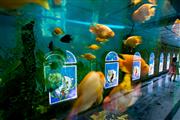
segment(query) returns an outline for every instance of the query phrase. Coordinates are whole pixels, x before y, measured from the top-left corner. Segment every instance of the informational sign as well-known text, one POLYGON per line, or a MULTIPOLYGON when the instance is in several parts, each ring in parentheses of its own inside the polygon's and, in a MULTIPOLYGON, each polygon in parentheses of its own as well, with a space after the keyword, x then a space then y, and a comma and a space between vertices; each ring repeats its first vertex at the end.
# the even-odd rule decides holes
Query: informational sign
POLYGON ((104 84, 105 89, 113 87, 118 85, 119 75, 119 69, 118 54, 116 52, 112 51, 108 53, 105 59, 105 75, 106 79, 105 86, 104 84))
POLYGON ((149 76, 154 74, 154 66, 155 62, 154 61, 155 57, 154 53, 152 53, 150 54, 149 65, 149 76))
POLYGON ((150 84, 148 84, 148 93, 152 93, 153 91, 153 81, 150 81, 150 84))
POLYGON ((168 70, 170 66, 170 53, 168 53, 167 58, 167 64, 166 69, 168 70))
POLYGON ((50 86, 49 98, 49 102, 50 104, 54 104, 65 101, 77 98, 77 68, 76 64, 77 62, 75 57, 70 51, 66 51, 66 59, 64 65, 60 66, 56 66, 58 67, 52 69, 52 67, 51 65, 52 63, 57 65, 59 61, 59 65, 62 62, 61 55, 53 53, 51 53, 46 56, 46 60, 49 61, 53 62, 45 65, 44 68, 44 74, 45 78, 50 86))
POLYGON ((159 62, 160 60, 159 65, 159 72, 162 72, 163 70, 164 57, 164 54, 162 52, 160 55, 160 59, 159 62))
POLYGON ((132 72, 132 79, 133 81, 136 80, 140 79, 141 73, 141 56, 139 52, 136 52, 134 55, 133 61, 132 72))

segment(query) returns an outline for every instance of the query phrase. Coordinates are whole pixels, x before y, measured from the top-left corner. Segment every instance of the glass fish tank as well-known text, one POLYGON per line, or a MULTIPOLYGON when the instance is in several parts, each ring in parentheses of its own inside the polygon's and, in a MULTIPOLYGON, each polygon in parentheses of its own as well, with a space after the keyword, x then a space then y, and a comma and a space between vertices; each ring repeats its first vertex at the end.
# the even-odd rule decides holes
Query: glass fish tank
MULTIPOLYGON (((15 119, 24 120, 54 120, 103 119, 107 119, 107 112, 123 113, 136 103, 131 100, 139 101, 141 88, 141 84, 151 78, 167 72, 173 55, 179 57, 180 49, 163 43, 161 35, 161 27, 169 24, 166 19, 161 20, 168 15, 172 15, 173 11, 170 1, 158 0, 35 0, 0 0, 0 93, 0 118, 3 120, 15 119), (100 117, 94 116, 94 111, 98 111, 100 117), (136 98, 133 97, 136 93, 136 98), (117 97, 120 100, 116 101, 117 97)), ((177 32, 175 24, 172 29, 177 32)), ((178 20, 172 22, 178 23, 178 20)), ((125 115, 121 117, 129 117, 125 115)))

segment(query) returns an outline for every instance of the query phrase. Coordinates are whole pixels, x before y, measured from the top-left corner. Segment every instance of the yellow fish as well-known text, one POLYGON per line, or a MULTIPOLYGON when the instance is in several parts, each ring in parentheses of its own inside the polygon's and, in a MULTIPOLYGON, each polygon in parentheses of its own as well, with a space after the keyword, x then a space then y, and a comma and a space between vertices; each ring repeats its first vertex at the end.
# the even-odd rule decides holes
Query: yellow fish
POLYGON ((81 57, 86 58, 84 59, 91 60, 96 59, 96 56, 90 53, 86 53, 86 54, 81 55, 81 57))
POLYGON ((64 34, 64 33, 62 29, 58 27, 56 27, 53 32, 54 35, 59 35, 64 34))
POLYGON ((78 97, 74 104, 72 109, 68 117, 68 119, 72 119, 73 116, 77 115, 77 114, 86 110, 90 108, 93 104, 97 102, 99 105, 102 102, 103 98, 103 90, 105 81, 105 77, 103 73, 101 72, 91 71, 85 76, 78 86, 78 97))
POLYGON ((149 4, 144 4, 142 5, 138 8, 138 9, 134 11, 132 15, 132 19, 135 21, 144 23, 144 22, 149 20, 151 17, 155 15, 155 10, 157 9, 153 8, 157 5, 149 4))
POLYGON ((156 5, 156 0, 148 0, 148 2, 154 5, 156 5))
POLYGON ((130 47, 133 48, 134 48, 138 45, 142 43, 142 39, 141 36, 131 36, 127 38, 124 42, 125 45, 130 47))
POLYGON ((101 49, 100 48, 100 46, 96 45, 97 44, 93 44, 87 47, 90 49, 95 50, 101 49))
MULTIPOLYGON (((119 58, 119 66, 121 70, 122 71, 128 74, 132 74, 132 70, 133 60, 134 55, 125 54, 121 54, 119 55, 123 57, 124 58, 119 58)), ((141 64, 141 75, 144 76, 147 74, 148 74, 149 70, 149 65, 145 62, 143 58, 140 58, 141 64)))
POLYGON ((131 4, 132 2, 135 6, 136 5, 142 1, 143 0, 131 0, 131 4))
POLYGON ((115 36, 115 33, 107 26, 100 24, 95 24, 97 25, 90 26, 89 31, 94 34, 96 35, 96 41, 101 42, 105 42, 108 41, 106 40, 115 36))
POLYGON ((9 10, 13 10, 23 7, 25 5, 33 3, 33 4, 37 4, 48 10, 49 10, 49 5, 48 0, 0 0, 0 8, 6 9, 9 10))

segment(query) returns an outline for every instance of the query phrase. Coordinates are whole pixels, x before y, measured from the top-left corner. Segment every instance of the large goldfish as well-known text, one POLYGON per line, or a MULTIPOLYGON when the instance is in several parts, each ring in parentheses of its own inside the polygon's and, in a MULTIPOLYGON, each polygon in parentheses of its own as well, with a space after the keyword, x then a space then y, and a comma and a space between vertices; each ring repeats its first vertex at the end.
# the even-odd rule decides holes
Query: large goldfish
POLYGON ((134 48, 138 45, 142 43, 142 39, 141 36, 131 36, 127 38, 124 42, 125 45, 130 47, 133 48, 134 48))
MULTIPOLYGON (((123 57, 121 58, 119 58, 119 66, 121 70, 122 71, 129 74, 132 74, 132 68, 134 55, 125 54, 121 54, 119 55, 123 57)), ((149 65, 145 62, 143 58, 140 58, 141 64, 141 75, 144 76, 148 73, 149 69, 149 65)))
POLYGON ((149 3, 141 5, 135 12, 134 10, 134 13, 132 15, 133 20, 135 21, 144 23, 144 22, 149 20, 151 17, 155 15, 155 7, 154 9, 155 5, 151 4, 147 4, 149 3))
POLYGON ((91 32, 95 34, 96 36, 96 41, 101 42, 106 42, 107 40, 108 39, 112 37, 114 37, 115 33, 107 26, 101 24, 98 24, 91 26, 89 30, 91 32))
MULTIPOLYGON (((127 108, 131 106, 137 101, 141 94, 141 88, 140 90, 141 85, 140 84, 134 87, 136 88, 132 89, 131 88, 131 92, 128 92, 124 90, 123 89, 122 85, 120 83, 120 85, 114 88, 107 97, 106 96, 103 102, 103 108, 108 111, 115 112, 125 112, 127 108)), ((131 75, 127 75, 128 78, 131 75)), ((123 82, 122 84, 124 84, 123 82)))
POLYGON ((73 106, 72 110, 68 118, 69 119, 70 119, 75 115, 88 109, 96 102, 99 104, 102 102, 103 98, 103 91, 105 80, 104 74, 102 72, 98 72, 92 71, 87 74, 78 86, 78 98, 75 102, 73 106))
POLYGON ((31 3, 40 5, 41 6, 46 9, 49 9, 49 5, 48 0, 0 0, 0 8, 6 9, 9 10, 14 10, 22 7, 27 4, 31 4, 31 3))

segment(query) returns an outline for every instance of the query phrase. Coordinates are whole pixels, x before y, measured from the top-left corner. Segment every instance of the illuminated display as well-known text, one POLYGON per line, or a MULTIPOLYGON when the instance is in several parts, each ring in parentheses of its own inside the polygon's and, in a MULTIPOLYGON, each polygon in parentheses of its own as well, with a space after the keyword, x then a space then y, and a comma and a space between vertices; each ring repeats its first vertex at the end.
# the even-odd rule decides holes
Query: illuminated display
POLYGON ((108 53, 105 59, 106 63, 105 64, 105 71, 106 81, 104 86, 106 89, 109 88, 113 87, 118 85, 119 75, 119 62, 117 62, 118 58, 118 56, 116 52, 111 51, 111 52, 108 53))
POLYGON ((62 65, 62 64, 53 69, 52 68, 50 65, 55 61, 58 65, 59 64, 62 62, 61 55, 56 54, 54 53, 50 53, 46 58, 47 61, 52 63, 44 65, 44 75, 50 89, 54 89, 49 92, 49 102, 50 104, 54 104, 72 99, 78 98, 77 97, 77 69, 75 56, 70 52, 68 51, 66 51, 66 55, 67 57, 65 63, 65 65, 62 65))
POLYGON ((162 72, 163 70, 163 66, 164 58, 164 54, 162 52, 160 55, 160 59, 159 62, 160 60, 159 65, 159 72, 162 72))
POLYGON ((170 53, 168 53, 167 58, 167 64, 166 69, 168 70, 170 66, 170 53))
POLYGON ((149 65, 149 75, 153 75, 154 73, 154 64, 155 64, 154 60, 155 58, 154 53, 152 53, 150 54, 149 65))
POLYGON ((141 71, 141 63, 140 59, 141 61, 141 56, 139 52, 136 52, 134 55, 133 61, 132 74, 132 80, 136 80, 140 79, 141 73, 140 75, 141 71))

